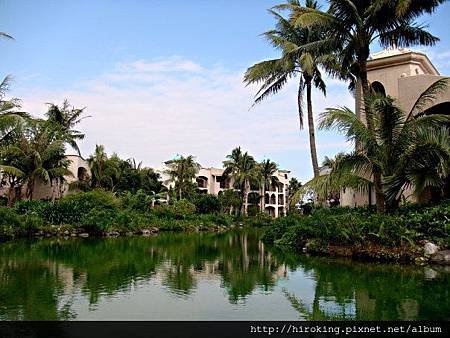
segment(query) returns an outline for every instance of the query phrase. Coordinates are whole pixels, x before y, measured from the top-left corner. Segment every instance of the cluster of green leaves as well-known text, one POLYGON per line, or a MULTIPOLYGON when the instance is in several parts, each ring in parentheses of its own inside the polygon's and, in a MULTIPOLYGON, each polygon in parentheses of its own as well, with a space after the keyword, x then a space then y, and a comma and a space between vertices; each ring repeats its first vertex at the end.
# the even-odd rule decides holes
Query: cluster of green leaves
POLYGON ((294 214, 275 220, 272 226, 267 229, 264 236, 264 241, 301 248, 310 240, 318 240, 327 245, 350 245, 363 246, 372 243, 387 247, 400 247, 406 245, 414 246, 421 240, 430 240, 444 247, 449 246, 450 226, 450 202, 446 202, 437 206, 431 207, 422 207, 411 213, 410 208, 401 209, 395 214, 379 214, 367 209, 334 208, 330 209, 318 209, 308 216, 294 214))
POLYGON ((146 167, 142 167, 142 163, 138 163, 133 159, 122 159, 115 153, 110 156, 106 154, 104 146, 100 145, 96 145, 94 153, 87 159, 91 173, 91 177, 87 179, 78 181, 72 184, 73 189, 88 190, 98 188, 114 192, 121 193, 129 192, 134 194, 142 190, 147 195, 151 194, 156 195, 165 190, 161 181, 160 175, 151 168, 146 167))
POLYGON ((30 200, 16 202, 14 208, 0 207, 1 222, 0 237, 10 237, 31 234, 42 230, 46 232, 54 233, 60 229, 78 232, 101 233, 116 231, 123 233, 156 227, 162 230, 170 230, 175 231, 201 229, 219 226, 229 226, 236 222, 235 217, 221 212, 219 199, 215 196, 207 195, 198 195, 193 203, 185 199, 168 204, 157 205, 153 207, 154 197, 140 190, 135 194, 129 192, 116 196, 108 191, 97 189, 92 191, 74 193, 54 202, 30 200), (200 210, 195 206, 199 204, 200 210))

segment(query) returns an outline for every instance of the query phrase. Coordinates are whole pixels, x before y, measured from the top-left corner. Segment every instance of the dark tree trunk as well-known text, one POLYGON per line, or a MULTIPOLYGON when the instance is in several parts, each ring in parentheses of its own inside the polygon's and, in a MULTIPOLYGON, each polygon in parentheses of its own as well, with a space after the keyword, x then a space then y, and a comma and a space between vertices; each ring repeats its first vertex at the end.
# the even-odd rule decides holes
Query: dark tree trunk
POLYGON ((313 169, 314 177, 319 177, 319 169, 317 157, 317 152, 315 138, 315 131, 313 111, 312 104, 312 88, 311 77, 306 79, 307 103, 308 125, 309 136, 310 150, 313 169))

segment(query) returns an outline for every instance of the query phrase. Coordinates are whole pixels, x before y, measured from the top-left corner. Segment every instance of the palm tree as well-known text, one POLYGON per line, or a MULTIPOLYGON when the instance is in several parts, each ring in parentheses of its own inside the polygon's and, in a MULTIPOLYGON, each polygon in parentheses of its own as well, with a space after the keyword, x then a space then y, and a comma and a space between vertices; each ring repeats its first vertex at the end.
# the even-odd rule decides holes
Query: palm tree
POLYGON ((231 177, 234 181, 234 188, 239 189, 240 201, 239 215, 242 213, 247 214, 248 198, 248 191, 251 183, 258 183, 259 177, 257 162, 254 159, 248 152, 242 153, 240 146, 232 150, 231 154, 227 155, 227 159, 223 163, 225 169, 223 175, 225 177, 231 177))
POLYGON ((260 163, 261 188, 262 192, 261 197, 262 195, 261 204, 261 210, 264 211, 265 209, 265 194, 266 190, 270 188, 270 186, 276 186, 279 182, 279 178, 274 175, 278 169, 277 164, 268 159, 260 163))
POLYGON ((176 195, 178 200, 185 198, 193 189, 193 181, 201 166, 195 161, 195 157, 191 155, 187 156, 188 157, 180 156, 173 160, 167 161, 166 164, 168 168, 165 172, 170 177, 171 181, 175 183, 175 187, 176 195))
POLYGON ((349 141, 358 140, 359 145, 355 151, 341 157, 335 171, 339 175, 355 175, 367 179, 373 178, 375 173, 380 173, 382 186, 382 198, 383 204, 379 211, 384 211, 385 207, 389 210, 396 209, 406 189, 413 188, 415 195, 419 196, 430 187, 436 187, 441 188, 447 173, 450 154, 450 144, 449 131, 445 124, 450 122, 450 118, 442 114, 427 115, 424 110, 446 87, 448 79, 441 79, 432 84, 419 98, 409 112, 402 111, 396 104, 393 98, 377 95, 372 95, 364 99, 369 107, 367 112, 373 120, 374 133, 370 131, 368 126, 361 121, 349 108, 328 109, 321 117, 320 128, 334 129, 344 134, 349 141))
POLYGON ((321 175, 312 179, 295 192, 292 198, 295 200, 300 200, 305 193, 313 192, 313 194, 319 202, 324 203, 330 197, 336 198, 340 193, 343 188, 350 188, 355 191, 364 192, 368 192, 371 184, 370 180, 350 172, 341 173, 339 170, 342 160, 347 156, 343 153, 338 153, 335 157, 331 158, 325 156, 325 157, 322 163, 321 171, 321 175))
POLYGON ((95 188, 100 188, 102 185, 102 183, 105 179, 106 175, 105 177, 106 162, 108 158, 103 145, 96 145, 94 154, 90 156, 87 160, 92 175, 91 180, 91 185, 95 188))
POLYGON ((69 104, 67 99, 63 101, 62 107, 54 104, 50 103, 46 114, 49 127, 55 131, 55 138, 62 139, 74 149, 81 156, 77 141, 84 139, 85 135, 79 131, 72 129, 85 118, 90 116, 81 117, 85 108, 79 109, 75 108, 69 104))
POLYGON ((11 77, 7 75, 0 84, 0 145, 5 145, 17 138, 21 128, 25 120, 29 118, 29 116, 27 113, 17 110, 21 108, 20 100, 14 98, 7 100, 5 97, 10 85, 11 81, 11 77))
POLYGON ((32 199, 36 182, 39 178, 43 183, 52 185, 55 179, 63 180, 64 176, 71 175, 68 169, 69 162, 64 155, 65 151, 63 141, 59 140, 54 141, 50 141, 49 136, 45 130, 41 131, 37 125, 31 126, 29 132, 32 133, 31 139, 23 136, 15 143, 11 144, 4 148, 1 154, 2 160, 6 165, 2 165, 2 170, 9 180, 10 185, 9 200, 9 205, 12 205, 15 197, 19 196, 23 186, 26 182, 26 197, 31 200, 32 199))
MULTIPOLYGON (((275 48, 281 50, 282 56, 278 58, 261 62, 254 65, 247 70, 244 76, 244 81, 247 85, 254 84, 263 84, 256 95, 255 104, 260 102, 269 96, 277 93, 287 84, 289 79, 299 76, 298 92, 297 99, 300 129, 303 129, 303 98, 306 89, 306 95, 310 149, 314 176, 318 176, 319 170, 315 140, 315 133, 312 102, 312 86, 317 87, 325 96, 326 88, 319 66, 323 66, 330 62, 330 55, 319 54, 301 50, 302 46, 308 44, 313 43, 319 39, 322 33, 315 29, 296 27, 281 15, 272 9, 268 11, 278 20, 275 29, 263 34, 275 48)), ((317 9, 317 2, 312 0, 307 0, 306 5, 308 8, 317 9)), ((300 6, 298 0, 290 0, 288 5, 295 6, 300 6)))
MULTIPOLYGON (((327 32, 322 39, 299 47, 299 51, 309 51, 314 53, 319 50, 328 50, 338 52, 342 73, 351 73, 356 76, 357 82, 362 93, 361 98, 367 98, 371 91, 367 74, 367 63, 370 53, 370 45, 377 40, 383 47, 420 45, 433 46, 439 39, 426 31, 424 26, 417 24, 414 20, 424 13, 431 13, 446 0, 417 0, 413 1, 401 0, 372 0, 368 1, 350 0, 329 0, 329 9, 325 12, 318 9, 294 4, 277 6, 280 8, 290 8, 293 14, 291 20, 295 26, 304 28, 319 27, 322 31, 327 32)), ((378 209, 383 208, 383 199, 381 173, 375 172, 373 177, 378 209)), ((372 118, 373 114, 367 113, 369 107, 368 103, 364 102, 365 119, 370 133, 374 133, 374 123, 372 118)))

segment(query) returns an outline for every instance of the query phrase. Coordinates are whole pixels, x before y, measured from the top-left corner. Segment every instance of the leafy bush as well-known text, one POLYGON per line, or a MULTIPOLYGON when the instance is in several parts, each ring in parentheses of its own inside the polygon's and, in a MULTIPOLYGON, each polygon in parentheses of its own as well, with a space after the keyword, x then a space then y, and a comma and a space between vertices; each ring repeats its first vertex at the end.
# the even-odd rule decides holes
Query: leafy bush
POLYGON ((231 215, 225 214, 205 214, 198 217, 201 223, 212 225, 226 226, 230 226, 234 223, 234 219, 231 215))
POLYGON ((208 194, 199 194, 195 197, 194 202, 197 213, 204 214, 212 213, 216 213, 220 212, 221 208, 221 204, 218 197, 214 195, 208 194))
POLYGON ((24 230, 28 233, 31 233, 41 229, 45 226, 46 223, 42 217, 40 216, 35 212, 30 212, 23 216, 22 215, 23 226, 24 230))
POLYGON ((92 208, 82 219, 80 224, 85 231, 102 232, 106 231, 114 225, 115 221, 115 213, 112 209, 98 208, 92 208))
POLYGON ((431 240, 445 247, 449 245, 450 225, 450 204, 444 204, 434 207, 416 207, 412 210, 408 207, 409 213, 401 209, 398 213, 391 215, 375 213, 368 209, 363 208, 351 209, 346 208, 316 209, 309 215, 290 215, 284 218, 276 219, 271 227, 266 230, 263 239, 267 242, 298 247, 304 244, 306 240, 315 239, 335 245, 364 245, 368 243, 375 243, 388 247, 393 247, 407 245, 414 245, 423 239, 431 240))
POLYGON ((23 225, 19 216, 15 213, 13 209, 8 208, 4 207, 0 207, 0 237, 8 237, 13 236, 21 231, 23 225))
POLYGON ((8 198, 5 196, 0 196, 0 206, 7 206, 8 198))
POLYGON ((143 190, 139 190, 134 194, 128 192, 124 194, 120 197, 122 207, 139 211, 144 212, 148 211, 151 205, 153 196, 147 195, 143 190))
POLYGON ((79 209, 83 209, 85 211, 91 210, 95 208, 100 208, 114 210, 118 209, 120 205, 120 201, 110 192, 108 192, 101 190, 93 190, 95 191, 74 193, 63 198, 60 202, 73 202, 79 209))
POLYGON ((49 204, 49 202, 37 200, 25 200, 21 201, 17 201, 14 205, 14 210, 19 214, 25 214, 29 212, 34 212, 41 213, 44 208, 49 204))
POLYGON ((176 201, 171 205, 163 204, 158 206, 154 208, 153 213, 155 216, 168 219, 185 219, 195 214, 196 208, 194 204, 184 199, 176 201))

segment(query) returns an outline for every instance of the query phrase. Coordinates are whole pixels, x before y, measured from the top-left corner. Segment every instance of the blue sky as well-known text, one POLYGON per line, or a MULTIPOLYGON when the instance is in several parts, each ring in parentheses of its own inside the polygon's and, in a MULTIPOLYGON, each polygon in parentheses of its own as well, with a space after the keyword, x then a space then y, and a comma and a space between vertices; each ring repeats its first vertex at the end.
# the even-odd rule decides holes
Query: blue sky
MULTIPOLYGON (((147 165, 156 166, 178 153, 195 155, 203 166, 218 166, 234 146, 241 145, 258 159, 271 158, 305 182, 312 174, 310 160, 307 131, 299 132, 295 104, 295 82, 288 86, 282 93, 249 111, 256 88, 245 88, 241 80, 246 68, 254 63, 278 55, 258 34, 272 28, 273 20, 266 10, 280 1, 258 0, 219 0, 211 1, 201 0, 181 1, 145 0, 45 1, 0 0, 0 30, 15 36, 15 41, 0 40, 1 59, 0 77, 11 73, 14 79, 10 95, 22 98, 24 108, 36 115, 43 115, 46 102, 60 103, 66 97, 77 107, 84 107, 92 117, 83 121, 79 128, 88 135, 81 145, 83 155, 89 156, 96 143, 104 144, 109 153, 116 152, 125 157, 134 157, 147 165)), ((421 18, 419 22, 431 25, 430 30, 441 38, 441 42, 433 48, 415 48, 427 52, 442 74, 450 74, 450 38, 447 21, 450 16, 450 6, 447 2, 434 15, 421 18)), ((327 98, 316 93, 314 97, 315 112, 320 113, 326 107, 353 104, 344 84, 329 80, 327 98)), ((342 137, 320 131, 317 136, 319 159, 350 149, 342 137)), ((380 50, 375 44, 373 51, 380 50)))

